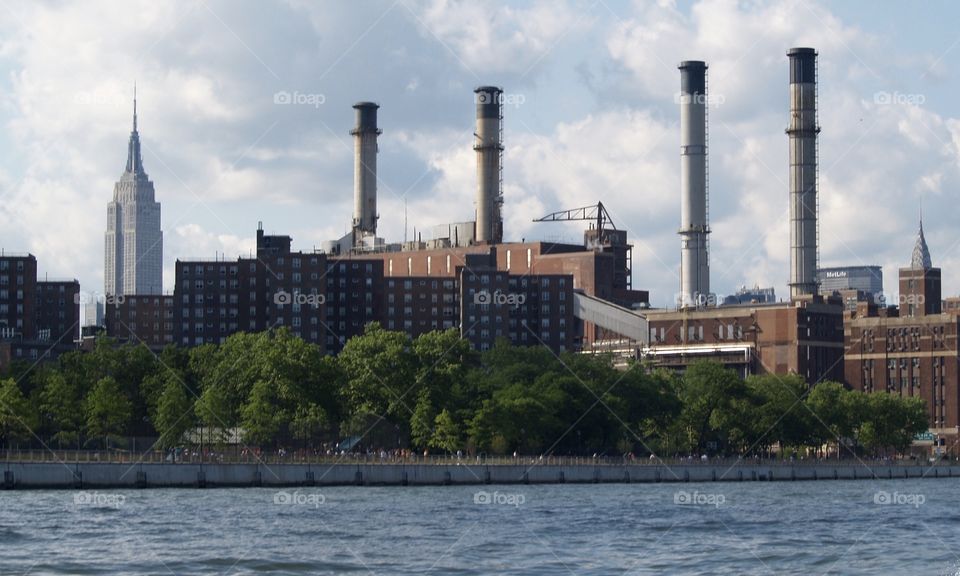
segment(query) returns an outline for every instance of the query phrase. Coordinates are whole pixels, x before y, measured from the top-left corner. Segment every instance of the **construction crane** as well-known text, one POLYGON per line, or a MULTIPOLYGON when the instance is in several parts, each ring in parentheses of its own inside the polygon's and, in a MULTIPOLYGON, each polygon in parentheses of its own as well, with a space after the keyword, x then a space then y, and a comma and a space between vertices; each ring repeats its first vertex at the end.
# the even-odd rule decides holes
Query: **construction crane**
POLYGON ((603 203, 599 201, 594 205, 554 212, 532 221, 540 222, 590 221, 591 225, 584 235, 584 244, 587 248, 602 252, 608 252, 614 255, 616 271, 615 276, 615 288, 628 290, 632 289, 632 245, 627 243, 627 234, 625 230, 618 230, 614 224, 610 215, 603 203))
POLYGON ((615 230, 617 229, 602 202, 599 202, 595 205, 555 212, 534 220, 532 222, 552 222, 575 221, 594 221, 597 231, 608 229, 615 230))

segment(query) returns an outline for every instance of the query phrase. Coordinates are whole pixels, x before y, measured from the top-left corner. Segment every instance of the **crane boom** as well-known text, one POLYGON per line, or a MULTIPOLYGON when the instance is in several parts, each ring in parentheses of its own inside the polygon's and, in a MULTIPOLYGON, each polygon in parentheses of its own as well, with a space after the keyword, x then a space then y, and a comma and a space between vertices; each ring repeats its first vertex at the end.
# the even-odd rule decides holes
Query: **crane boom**
POLYGON ((609 229, 616 230, 611 217, 601 201, 595 205, 587 206, 578 208, 554 212, 540 218, 532 220, 535 222, 546 222, 579 221, 586 220, 595 222, 597 230, 605 230, 609 224, 609 229))

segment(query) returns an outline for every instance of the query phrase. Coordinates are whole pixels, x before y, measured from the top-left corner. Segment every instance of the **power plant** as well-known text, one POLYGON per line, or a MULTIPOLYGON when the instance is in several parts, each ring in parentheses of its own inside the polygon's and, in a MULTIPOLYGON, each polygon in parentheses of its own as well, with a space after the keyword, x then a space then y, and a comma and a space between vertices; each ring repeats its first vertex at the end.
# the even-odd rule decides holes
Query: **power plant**
POLYGON ((679 294, 672 309, 650 309, 648 292, 632 288, 632 248, 626 230, 616 227, 604 202, 548 214, 534 222, 588 221, 582 243, 505 240, 503 181, 503 88, 487 85, 474 89, 473 147, 476 157, 475 219, 432 225, 433 237, 389 243, 378 237, 377 181, 378 103, 355 103, 353 216, 349 233, 313 252, 292 252, 292 238, 257 231, 257 255, 231 262, 220 260, 176 261, 175 293, 158 298, 132 298, 107 306, 107 332, 119 339, 186 346, 221 342, 232 333, 282 326, 333 355, 372 321, 414 337, 431 331, 454 329, 477 350, 488 350, 501 338, 517 345, 543 345, 554 351, 611 352, 617 357, 642 360, 645 367, 683 371, 701 358, 716 361, 740 374, 797 374, 811 386, 824 380, 842 381, 859 390, 892 392, 926 399, 938 430, 960 426, 960 400, 957 344, 960 333, 960 298, 940 302, 940 269, 933 267, 921 228, 910 267, 900 270, 900 292, 913 300, 900 308, 883 306, 872 294, 851 285, 839 291, 818 282, 818 53, 809 47, 788 50, 787 133, 789 143, 790 299, 776 303, 773 290, 745 291, 718 307, 711 291, 710 268, 708 64, 697 59, 680 62, 680 239, 679 294), (132 318, 162 317, 170 322, 138 325, 137 332, 123 333, 132 318))
POLYGON ((681 308, 702 306, 709 301, 710 289, 708 240, 709 228, 708 220, 707 121, 706 64, 701 61, 685 61, 680 64, 681 78, 680 108, 681 150, 681 224, 679 232, 681 239, 680 298, 678 303, 681 308))
POLYGON ((787 53, 789 65, 789 144, 791 301, 783 303, 755 301, 719 307, 698 306, 709 293, 707 171, 706 63, 688 60, 680 64, 681 76, 681 294, 676 311, 650 311, 645 314, 649 329, 649 340, 637 353, 657 366, 682 370, 698 359, 715 359, 744 376, 761 372, 800 374, 811 385, 824 379, 843 380, 844 309, 839 298, 818 295, 817 164, 817 52, 811 48, 792 48, 787 53))
POLYGON ((353 107, 356 111, 356 124, 350 133, 354 138, 354 213, 350 235, 336 240, 323 242, 322 251, 331 255, 405 251, 432 248, 455 248, 476 245, 495 245, 503 242, 502 189, 503 143, 503 89, 495 86, 482 86, 474 89, 475 111, 474 149, 477 161, 477 184, 475 217, 473 221, 457 222, 433 226, 434 237, 424 242, 418 233, 410 242, 388 244, 376 235, 379 216, 377 209, 377 138, 383 132, 377 126, 378 104, 371 102, 357 102, 353 107))
POLYGON ((790 123, 787 132, 789 138, 790 232, 790 253, 791 267, 789 284, 792 298, 817 294, 818 244, 818 157, 817 138, 820 129, 817 122, 817 52, 812 48, 793 48, 787 52, 790 65, 790 123))

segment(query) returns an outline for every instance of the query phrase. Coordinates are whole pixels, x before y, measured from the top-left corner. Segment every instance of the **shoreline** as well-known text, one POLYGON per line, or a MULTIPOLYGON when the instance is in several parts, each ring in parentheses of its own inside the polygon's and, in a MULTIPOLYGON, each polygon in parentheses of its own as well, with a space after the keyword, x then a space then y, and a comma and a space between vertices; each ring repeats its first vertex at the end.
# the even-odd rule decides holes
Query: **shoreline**
POLYGON ((730 464, 690 463, 682 464, 579 464, 536 464, 532 465, 490 464, 374 464, 351 463, 337 464, 139 463, 131 464, 109 463, 3 462, 3 490, 30 489, 75 489, 104 488, 123 489, 170 488, 372 486, 504 485, 543 484, 743 482, 779 481, 918 479, 923 478, 960 478, 960 465, 948 463, 923 463, 866 465, 860 462, 766 463, 743 461, 730 464))

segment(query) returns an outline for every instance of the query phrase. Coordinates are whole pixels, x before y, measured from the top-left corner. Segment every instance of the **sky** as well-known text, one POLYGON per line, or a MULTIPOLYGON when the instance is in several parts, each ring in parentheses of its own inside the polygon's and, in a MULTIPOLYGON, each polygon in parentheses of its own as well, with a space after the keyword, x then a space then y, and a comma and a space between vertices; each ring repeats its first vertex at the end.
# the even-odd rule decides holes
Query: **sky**
POLYGON ((144 163, 162 206, 165 289, 173 290, 175 259, 236 257, 253 251, 258 221, 268 233, 292 235, 295 249, 310 250, 347 232, 352 215, 353 102, 370 100, 380 103, 379 235, 394 243, 439 224, 474 219, 475 180, 473 87, 494 84, 505 90, 504 239, 582 241, 583 223, 532 223, 545 213, 603 202, 633 243, 633 286, 650 291, 652 305, 671 305, 679 284, 679 61, 706 60, 709 67, 709 156, 712 290, 723 296, 743 286, 774 286, 780 298, 788 295, 787 49, 811 46, 820 52, 820 265, 883 265, 886 292, 895 297, 897 268, 909 264, 922 203, 924 229, 935 266, 943 268, 944 295, 960 294, 960 205, 960 112, 957 108, 960 5, 946 1, 912 6, 890 2, 541 0, 506 2, 440 0, 115 2, 58 0, 49 2, 5 2, 0 16, 0 248, 36 254, 41 277, 78 278, 84 291, 102 292, 106 209, 124 167, 135 81, 144 163))

